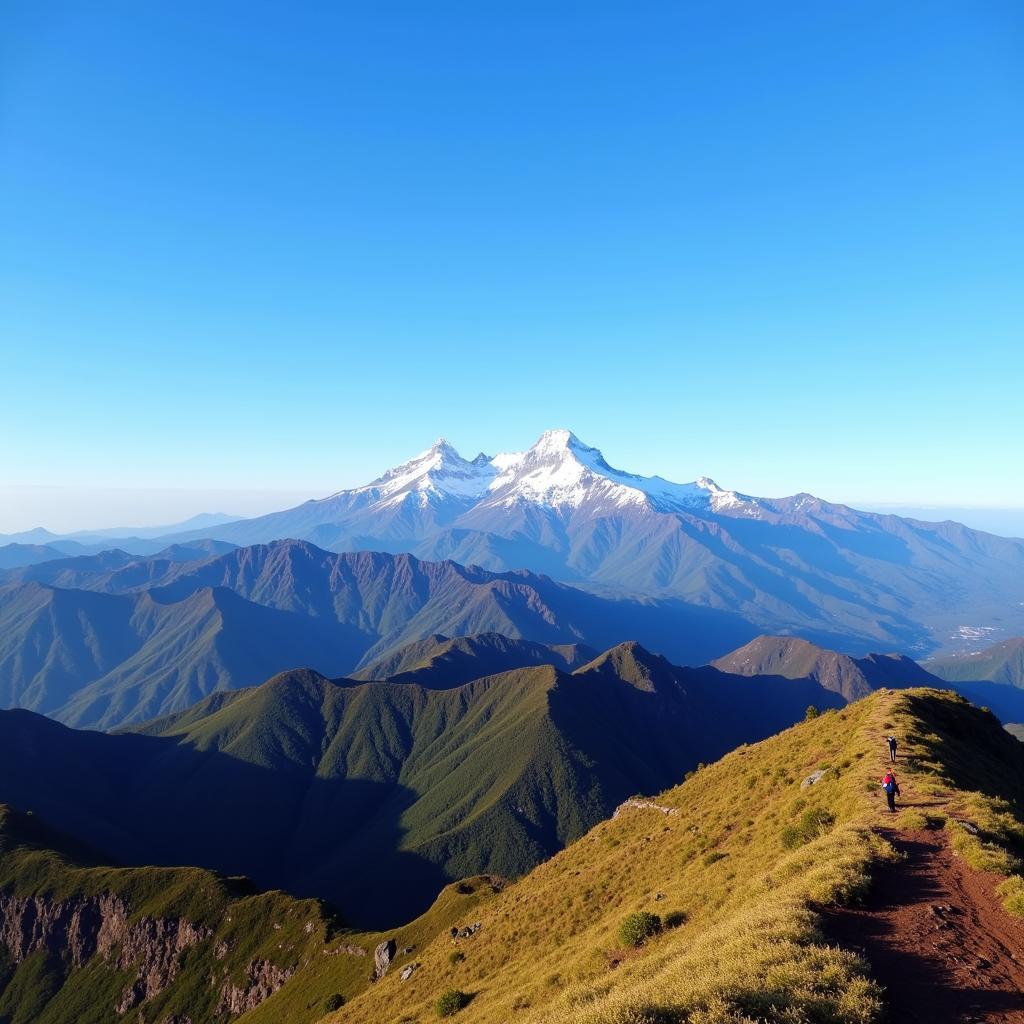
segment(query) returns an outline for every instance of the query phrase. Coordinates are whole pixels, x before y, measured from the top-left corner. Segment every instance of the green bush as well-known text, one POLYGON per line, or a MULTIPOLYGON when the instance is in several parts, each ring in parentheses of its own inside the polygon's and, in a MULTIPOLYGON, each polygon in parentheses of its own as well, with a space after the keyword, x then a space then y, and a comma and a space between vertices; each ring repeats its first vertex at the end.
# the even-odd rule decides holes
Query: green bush
POLYGON ((780 836, 783 847, 787 849, 794 849, 828 832, 835 823, 835 815, 823 808, 816 808, 812 807, 805 809, 796 822, 785 826, 782 830, 780 836))
POLYGON ((468 994, 459 990, 451 989, 441 994, 437 1000, 435 1008, 438 1017, 451 1017, 469 1004, 470 998, 468 994))
POLYGON ((1003 905, 1010 913, 1024 917, 1024 879, 1017 875, 1012 875, 998 886, 997 892, 1003 899, 1003 905))
POLYGON ((325 998, 323 1005, 325 1012, 332 1012, 337 1010, 343 1006, 345 1001, 343 996, 339 993, 333 993, 325 998))
POLYGON ((790 850, 795 849, 802 845, 806 840, 797 825, 790 824, 783 827, 780 835, 781 843, 784 849, 790 850))
POLYGON ((806 721, 811 721, 819 716, 819 710, 812 704, 806 708, 804 719, 806 721))
POLYGON ((465 960, 465 953, 460 950, 453 950, 449 955, 449 963, 453 966, 457 965, 465 960))
POLYGON ((703 861, 704 866, 710 866, 719 861, 725 859, 728 855, 727 853, 720 851, 711 851, 704 856, 703 861))
POLYGON ((643 944, 647 939, 661 931, 662 922, 659 916, 645 911, 641 911, 629 915, 621 922, 619 930, 619 937, 623 945, 637 947, 643 944))

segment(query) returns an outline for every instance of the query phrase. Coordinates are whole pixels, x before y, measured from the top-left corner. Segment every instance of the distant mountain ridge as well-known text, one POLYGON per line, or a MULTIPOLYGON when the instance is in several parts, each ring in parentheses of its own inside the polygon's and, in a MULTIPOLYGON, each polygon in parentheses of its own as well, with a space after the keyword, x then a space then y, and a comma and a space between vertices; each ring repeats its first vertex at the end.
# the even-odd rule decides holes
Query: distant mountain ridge
POLYGON ((68 534, 56 534, 42 527, 10 534, 0 534, 0 569, 29 565, 51 558, 96 554, 116 548, 134 555, 152 555, 167 547, 169 543, 159 538, 182 532, 212 527, 231 522, 237 522, 239 518, 221 514, 203 513, 175 525, 153 527, 104 529, 93 531, 78 531, 68 534))
POLYGON ((447 637, 442 634, 435 634, 399 648, 387 656, 352 674, 358 680, 386 679, 392 682, 411 681, 434 688, 446 688, 460 685, 484 674, 493 674, 511 669, 552 663, 561 670, 573 670, 594 658, 597 652, 583 644, 541 644, 496 633, 484 633, 469 636, 447 637))
POLYGON ((273 514, 180 535, 179 539, 214 537, 245 545, 295 537, 334 551, 372 549, 410 553, 427 560, 449 559, 498 571, 524 568, 567 581, 649 595, 671 596, 743 616, 762 631, 792 632, 858 653, 884 645, 916 652, 961 649, 965 630, 980 625, 1024 633, 1024 542, 974 531, 955 523, 931 523, 860 511, 803 494, 777 499, 755 497, 722 488, 706 476, 686 485, 613 469, 599 452, 565 429, 546 432, 528 451, 465 459, 444 440, 369 484, 273 514))
POLYGON ((927 668, 937 676, 950 681, 989 681, 1024 688, 1024 637, 1014 637, 980 650, 946 658, 927 661, 927 668))
POLYGON ((856 658, 823 648, 797 637, 760 636, 741 648, 713 661, 712 665, 724 672, 742 675, 778 675, 787 678, 808 678, 849 700, 856 700, 868 695, 880 686, 923 686, 938 685, 940 681, 916 662, 901 654, 871 654, 856 658))
MULTIPOLYGON (((859 700, 879 688, 930 687, 953 690, 980 707, 989 708, 1015 736, 1021 735, 1024 721, 1024 688, 977 677, 972 679, 965 673, 959 678, 942 677, 929 671, 935 663, 920 664, 900 654, 870 654, 861 658, 853 658, 794 637, 761 636, 731 653, 713 661, 712 665, 724 672, 757 677, 774 676, 812 681, 848 700, 859 700)), ((1014 646, 996 645, 976 665, 999 666, 1008 649, 1013 652, 1014 646)))
POLYGON ((0 590, 0 705, 27 707, 76 726, 109 728, 178 711, 211 692, 253 685, 284 669, 308 665, 331 677, 350 674, 402 647, 434 635, 497 634, 540 644, 606 646, 634 637, 680 661, 700 662, 749 638, 753 630, 743 620, 676 600, 647 601, 594 595, 524 571, 498 574, 449 562, 423 562, 407 554, 329 553, 304 542, 278 542, 180 561, 167 553, 145 560, 117 552, 14 570, 0 590))

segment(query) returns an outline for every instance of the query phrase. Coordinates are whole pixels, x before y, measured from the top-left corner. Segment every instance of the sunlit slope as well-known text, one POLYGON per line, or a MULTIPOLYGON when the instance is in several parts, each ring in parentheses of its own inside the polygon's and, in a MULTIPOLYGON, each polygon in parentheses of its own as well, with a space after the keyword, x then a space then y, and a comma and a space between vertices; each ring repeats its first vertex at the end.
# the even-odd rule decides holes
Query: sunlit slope
POLYGON ((928 669, 947 681, 988 681, 1024 688, 1024 637, 1015 637, 975 652, 932 661, 927 664, 928 669))
MULTIPOLYGON (((922 794, 951 817, 964 813, 982 825, 982 838, 965 855, 977 854, 985 842, 1004 859, 987 866, 1012 867, 1011 850, 1024 839, 1017 801, 1024 772, 1024 749, 990 716, 945 691, 883 691, 749 747, 742 747, 655 799, 662 808, 629 806, 480 908, 481 931, 467 940, 438 939, 414 957, 422 965, 406 983, 391 975, 355 997, 332 1019, 346 1024, 433 1020, 439 994, 454 987, 472 997, 456 1019, 467 1022, 517 1021, 580 1024, 647 1024, 651 1022, 841 1021, 864 1022, 880 1019, 879 994, 862 962, 824 943, 815 925, 814 906, 856 898, 866 885, 872 860, 890 855, 871 827, 886 821, 878 784, 884 734, 895 729, 912 761, 902 768, 905 791, 922 794), (623 950, 619 930, 624 917, 639 910, 656 914, 669 926, 638 950, 623 950), (816 785, 801 787, 803 778, 824 771, 816 785), (452 950, 462 951, 466 959, 452 963, 452 950)), ((924 814, 907 810, 906 823, 924 824, 924 814)))
MULTIPOLYGON (((249 831, 254 817, 288 824, 283 844, 269 836, 260 855, 242 858, 241 868, 259 878, 281 877, 300 892, 332 894, 347 914, 367 923, 401 920, 404 908, 425 906, 446 880, 484 872, 516 876, 580 835, 630 793, 656 791, 701 760, 709 760, 742 741, 782 728, 798 718, 808 703, 831 697, 815 685, 725 677, 711 670, 683 671, 631 643, 608 652, 570 676, 549 665, 502 672, 444 691, 400 683, 337 685, 309 672, 294 672, 216 705, 200 705, 157 730, 193 751, 218 755, 183 782, 191 793, 207 774, 242 764, 268 771, 268 785, 246 795, 240 828, 249 831), (277 861, 268 866, 265 854, 273 847, 277 861), (383 875, 390 880, 382 889, 375 882, 383 875)), ((220 775, 208 775, 209 787, 226 790, 220 775)))
POLYGON ((630 642, 612 649, 571 674, 546 664, 484 676, 448 690, 407 683, 331 681, 308 669, 283 673, 258 688, 212 695, 181 714, 158 720, 135 733, 113 735, 71 730, 28 712, 0 712, 0 800, 35 811, 51 823, 105 850, 121 863, 197 864, 229 874, 246 874, 259 885, 332 900, 349 920, 367 927, 394 925, 427 908, 445 883, 482 872, 518 877, 605 818, 621 800, 636 792, 655 792, 742 742, 765 737, 799 720, 810 703, 822 708, 842 700, 811 681, 730 677, 710 668, 682 669, 630 642))

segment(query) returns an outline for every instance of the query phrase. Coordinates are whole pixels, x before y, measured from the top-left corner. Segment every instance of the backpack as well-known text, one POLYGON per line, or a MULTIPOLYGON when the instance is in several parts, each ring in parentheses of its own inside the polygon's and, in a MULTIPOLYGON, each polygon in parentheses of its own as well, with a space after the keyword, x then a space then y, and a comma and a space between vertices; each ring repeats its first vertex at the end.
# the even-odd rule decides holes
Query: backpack
POLYGON ((891 776, 887 776, 883 783, 883 787, 887 793, 895 793, 897 788, 895 780, 891 776))

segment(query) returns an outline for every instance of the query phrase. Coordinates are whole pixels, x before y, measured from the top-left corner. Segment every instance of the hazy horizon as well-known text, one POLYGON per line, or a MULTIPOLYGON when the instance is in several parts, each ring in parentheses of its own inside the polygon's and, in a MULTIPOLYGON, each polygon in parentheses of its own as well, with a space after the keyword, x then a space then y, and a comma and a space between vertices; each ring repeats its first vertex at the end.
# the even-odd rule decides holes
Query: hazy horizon
MULTIPOLYGON (((225 514, 242 518, 250 518, 296 506, 307 500, 323 498, 339 490, 370 483, 369 478, 289 490, 168 488, 160 489, 0 485, 0 536, 27 532, 40 527, 57 534, 121 528, 171 526, 202 514, 225 514)), ((816 493, 812 488, 800 488, 826 500, 867 511, 933 521, 954 520, 972 528, 1009 537, 1024 537, 1024 507, 997 507, 886 502, 816 493)), ((754 493, 743 486, 734 487, 731 481, 718 480, 721 485, 747 493, 754 493)), ((781 493, 759 494, 763 497, 783 497, 781 493)))

